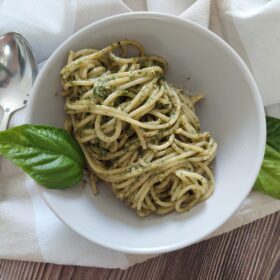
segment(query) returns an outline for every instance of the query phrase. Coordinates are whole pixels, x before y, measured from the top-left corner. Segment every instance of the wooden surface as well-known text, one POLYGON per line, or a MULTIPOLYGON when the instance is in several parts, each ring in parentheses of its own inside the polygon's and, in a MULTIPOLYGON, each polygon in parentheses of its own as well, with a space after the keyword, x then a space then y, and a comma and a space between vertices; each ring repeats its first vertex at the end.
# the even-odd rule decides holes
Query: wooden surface
POLYGON ((216 280, 220 279, 224 280, 236 279, 240 280, 244 279, 265 280, 280 280, 280 212, 242 227, 233 231, 178 251, 166 254, 137 265, 126 270, 77 267, 73 266, 65 266, 4 260, 0 261, 0 280, 7 280, 28 279, 36 280, 40 279, 45 280, 49 279, 54 280, 60 279, 65 280, 76 280, 74 279, 90 280, 94 279, 123 280, 137 279, 154 280, 191 279, 216 280))

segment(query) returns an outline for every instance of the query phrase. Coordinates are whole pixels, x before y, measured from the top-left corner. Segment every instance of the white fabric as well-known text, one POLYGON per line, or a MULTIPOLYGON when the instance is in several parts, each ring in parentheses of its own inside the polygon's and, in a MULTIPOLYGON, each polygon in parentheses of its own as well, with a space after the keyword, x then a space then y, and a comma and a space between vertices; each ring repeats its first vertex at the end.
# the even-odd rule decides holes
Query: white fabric
MULTIPOLYGON (((16 31, 22 33, 31 43, 40 62, 44 61, 67 37, 84 26, 102 18, 112 15, 127 12, 147 10, 168 13, 190 19, 214 31, 235 48, 249 66, 255 77, 261 92, 265 105, 280 103, 280 53, 279 49, 280 39, 280 0, 146 0, 75 0, 66 0, 62 1, 50 0, 37 1, 33 0, 0 0, 0 34, 10 31, 16 31)), ((27 260, 67 264, 107 267, 117 267, 124 268, 151 257, 130 255, 112 251, 91 243, 82 238, 62 224, 46 206, 39 195, 31 180, 24 175, 21 171, 5 161, 0 176, 0 258, 27 260)), ((280 209, 280 201, 258 193, 252 192, 234 216, 224 225, 214 233, 216 235, 230 230, 274 212, 280 209)), ((14 115, 11 125, 17 125, 23 122, 24 110, 14 115)), ((267 113, 280 117, 280 108, 277 104, 267 108, 267 113)))

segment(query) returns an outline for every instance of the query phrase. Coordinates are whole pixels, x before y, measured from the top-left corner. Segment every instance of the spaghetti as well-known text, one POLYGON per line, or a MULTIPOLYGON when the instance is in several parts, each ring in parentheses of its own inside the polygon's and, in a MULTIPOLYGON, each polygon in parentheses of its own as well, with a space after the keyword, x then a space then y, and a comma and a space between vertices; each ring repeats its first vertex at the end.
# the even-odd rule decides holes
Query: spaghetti
POLYGON ((167 82, 164 77, 167 67, 166 61, 160 57, 145 55, 143 46, 134 40, 124 40, 114 43, 101 50, 85 49, 74 52, 70 52, 66 66, 61 70, 61 76, 63 87, 62 95, 66 97, 65 109, 67 114, 64 128, 74 135, 84 152, 87 162, 94 193, 97 193, 96 181, 98 178, 110 184, 116 196, 137 211, 139 216, 146 216, 152 213, 165 214, 173 211, 182 212, 189 210, 197 203, 206 199, 214 192, 214 178, 209 166, 215 156, 217 144, 208 132, 201 132, 199 120, 195 113, 194 106, 203 96, 189 96, 184 94, 183 90, 167 82), (132 49, 138 53, 132 56, 128 54, 132 49))

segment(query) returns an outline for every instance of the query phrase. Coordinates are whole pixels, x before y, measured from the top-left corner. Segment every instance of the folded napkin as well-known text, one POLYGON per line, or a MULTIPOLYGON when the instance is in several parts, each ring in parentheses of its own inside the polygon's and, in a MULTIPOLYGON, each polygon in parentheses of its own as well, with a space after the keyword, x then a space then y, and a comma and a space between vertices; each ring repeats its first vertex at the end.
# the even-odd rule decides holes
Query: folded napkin
MULTIPOLYGON (((121 13, 137 11, 154 11, 172 14, 194 21, 215 32, 235 48, 250 68, 257 81, 265 105, 280 103, 280 81, 278 77, 280 68, 280 54, 279 50, 280 38, 279 26, 280 8, 280 0, 171 0, 137 0, 66 0, 62 1, 50 0, 37 1, 33 0, 22 1, 18 0, 1 0, 0 5, 0 35, 9 31, 16 31, 24 35, 33 47, 39 62, 45 61, 56 48, 60 44, 73 33, 86 25, 102 18, 121 13)), ((0 258, 48 262, 54 263, 118 268, 126 268, 153 256, 141 256, 125 254, 107 249, 83 239, 59 221, 42 200, 32 180, 19 169, 4 161, 0 176, 0 258)), ((212 235, 217 235, 230 230, 274 212, 280 210, 280 201, 258 193, 252 192, 232 218, 212 235)), ((12 119, 11 125, 18 125, 23 123, 27 108, 15 114, 12 119)), ((280 106, 274 105, 266 108, 269 114, 280 117, 280 106)))

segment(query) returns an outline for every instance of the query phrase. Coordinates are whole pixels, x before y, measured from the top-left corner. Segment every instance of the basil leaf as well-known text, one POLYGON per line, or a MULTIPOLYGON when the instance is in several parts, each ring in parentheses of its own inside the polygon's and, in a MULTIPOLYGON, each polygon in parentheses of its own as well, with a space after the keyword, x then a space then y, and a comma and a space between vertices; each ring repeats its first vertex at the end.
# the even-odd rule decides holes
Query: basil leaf
POLYGON ((41 125, 22 125, 0 132, 0 154, 20 167, 36 181, 40 184, 48 188, 54 188, 63 189, 74 185, 82 179, 83 175, 83 168, 85 165, 85 159, 80 147, 72 136, 68 134, 65 130, 41 125))
POLYGON ((274 197, 280 199, 280 120, 276 118, 270 117, 266 117, 267 125, 267 143, 263 163, 256 182, 255 181, 254 189, 274 197))
POLYGON ((266 145, 265 155, 260 172, 259 173, 257 180, 254 186, 254 189, 274 197, 280 199, 280 154, 277 150, 272 147, 268 145, 266 145))
POLYGON ((267 144, 274 148, 275 149, 279 152, 280 152, 280 120, 276 118, 271 117, 267 117, 266 119, 267 123, 267 144))

